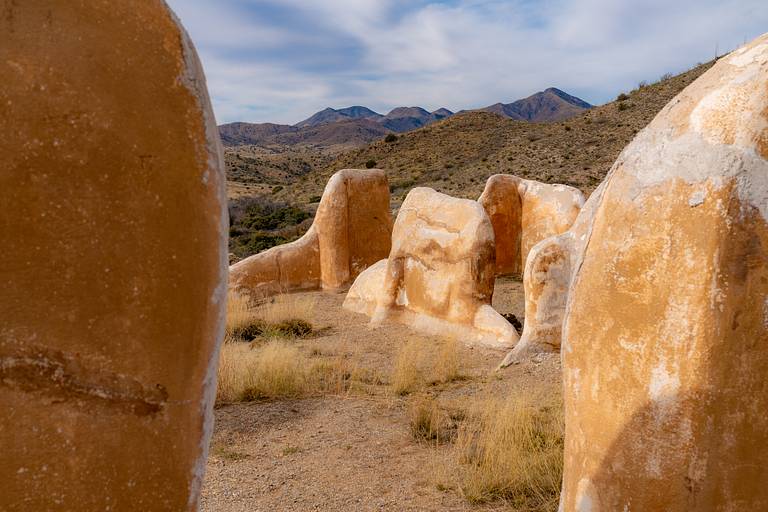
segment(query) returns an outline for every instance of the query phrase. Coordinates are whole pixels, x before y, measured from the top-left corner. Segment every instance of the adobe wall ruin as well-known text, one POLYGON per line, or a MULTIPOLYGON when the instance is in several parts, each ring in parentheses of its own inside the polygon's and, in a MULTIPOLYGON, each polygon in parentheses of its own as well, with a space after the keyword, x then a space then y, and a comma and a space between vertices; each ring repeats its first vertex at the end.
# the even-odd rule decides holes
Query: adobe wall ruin
POLYGON ((621 154, 600 191, 582 250, 575 254, 574 274, 563 331, 563 347, 566 431, 564 476, 561 511, 669 510, 674 511, 767 510, 768 402, 764 387, 768 366, 768 252, 768 34, 725 57, 669 103, 621 154))
POLYGON ((584 196, 579 190, 566 185, 542 183, 507 174, 498 174, 490 177, 487 181, 483 192, 478 199, 488 214, 494 229, 496 250, 496 270, 498 274, 511 273, 523 273, 531 248, 542 240, 563 233, 572 225, 584 203, 584 196))
POLYGON ((344 303, 345 308, 372 316, 372 324, 377 325, 387 318, 402 322, 426 333, 461 337, 464 341, 478 343, 497 348, 510 347, 518 340, 516 330, 490 305, 495 279, 493 228, 483 208, 475 201, 455 198, 418 186, 410 191, 400 209, 392 234, 392 247, 389 257, 362 273, 352 286, 344 303))
POLYGON ((365 170, 345 169, 334 174, 326 186, 312 226, 299 240, 272 248, 236 263, 230 269, 230 288, 239 293, 260 297, 286 292, 317 289, 335 290, 349 284, 366 268, 388 255, 390 249, 392 224, 389 206, 389 188, 385 172, 377 169, 365 170))
POLYGON ((4 263, 0 271, 0 447, 0 510, 196 510, 211 431, 218 347, 223 335, 227 274, 227 216, 222 152, 201 68, 190 40, 163 2, 131 0, 112 2, 81 1, 7 2, 0 20, 0 122, 4 128, 0 143, 0 241, 4 263))

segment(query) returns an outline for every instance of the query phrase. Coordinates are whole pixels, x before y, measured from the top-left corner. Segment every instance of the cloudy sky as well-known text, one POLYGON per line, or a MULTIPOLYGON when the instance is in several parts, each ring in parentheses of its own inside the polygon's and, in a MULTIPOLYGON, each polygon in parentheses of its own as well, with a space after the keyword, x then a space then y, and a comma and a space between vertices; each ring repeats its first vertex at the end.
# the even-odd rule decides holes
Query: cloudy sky
POLYGON ((452 110, 482 107, 499 101, 509 102, 553 85, 594 104, 604 103, 643 80, 653 81, 666 72, 679 72, 713 57, 717 47, 721 54, 768 30, 768 2, 762 0, 269 0, 168 0, 190 33, 203 61, 218 123, 235 121, 295 123, 324 108, 364 105, 384 113, 394 107, 419 105, 431 110, 444 106, 452 110))

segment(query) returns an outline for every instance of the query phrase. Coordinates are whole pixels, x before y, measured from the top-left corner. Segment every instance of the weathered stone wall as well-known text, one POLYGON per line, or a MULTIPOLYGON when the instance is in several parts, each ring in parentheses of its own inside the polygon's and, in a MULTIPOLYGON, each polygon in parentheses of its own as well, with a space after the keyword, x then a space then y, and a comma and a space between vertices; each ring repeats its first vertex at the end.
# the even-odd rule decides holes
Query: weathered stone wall
POLYGON ((524 267, 521 252, 521 244, 523 227, 522 222, 522 200, 519 191, 522 179, 512 175, 500 174, 491 176, 487 181, 483 192, 478 200, 485 210, 492 224, 495 237, 495 248, 496 272, 500 274, 514 273, 519 274, 524 267))
POLYGON ((163 2, 133 0, 115 1, 4 2, 0 19, 0 210, 0 243, 3 264, 0 271, 0 509, 10 511, 77 510, 195 510, 211 432, 218 345, 223 334, 226 291, 227 232, 223 158, 201 68, 191 43, 163 2))
POLYGON ((558 184, 547 184, 525 179, 520 188, 522 207, 521 261, 523 270, 531 250, 535 245, 543 240, 563 233, 571 227, 584 204, 584 196, 579 190, 569 186, 558 184))
POLYGON ((568 302, 563 341, 566 418, 565 470, 561 511, 687 511, 768 510, 768 421, 765 382, 768 371, 768 145, 768 36, 764 36, 727 56, 674 99, 619 157, 600 193, 585 244, 573 261, 576 272, 568 302))
POLYGON ((348 169, 339 171, 333 175, 326 186, 312 226, 304 236, 295 242, 278 246, 240 261, 230 268, 230 288, 238 292, 260 297, 283 292, 316 289, 334 290, 349 284, 363 270, 388 255, 391 242, 391 216, 389 210, 389 190, 385 172, 380 170, 359 170, 348 169))
POLYGON ((435 334, 457 335, 467 341, 498 347, 510 346, 518 339, 514 328, 490 306, 495 277, 494 258, 495 254, 493 228, 483 208, 475 201, 453 198, 426 188, 413 188, 401 206, 392 234, 392 248, 386 263, 379 263, 361 275, 350 290, 345 308, 373 315, 374 325, 389 317, 404 322, 420 330, 435 334))
POLYGON ((572 225, 584 203, 583 194, 575 188, 558 184, 547 184, 506 174, 490 176, 482 194, 478 200, 484 207, 492 223, 495 235, 497 273, 520 273, 524 270, 528 256, 534 245, 545 239, 565 232, 572 225))
POLYGON ((532 247, 528 256, 523 276, 525 303, 525 324, 518 344, 509 353, 501 364, 502 368, 523 360, 535 353, 561 351, 562 327, 566 310, 567 299, 573 276, 575 255, 580 253, 586 240, 586 233, 590 226, 596 203, 602 192, 602 184, 588 199, 570 229, 559 235, 544 239, 532 247))

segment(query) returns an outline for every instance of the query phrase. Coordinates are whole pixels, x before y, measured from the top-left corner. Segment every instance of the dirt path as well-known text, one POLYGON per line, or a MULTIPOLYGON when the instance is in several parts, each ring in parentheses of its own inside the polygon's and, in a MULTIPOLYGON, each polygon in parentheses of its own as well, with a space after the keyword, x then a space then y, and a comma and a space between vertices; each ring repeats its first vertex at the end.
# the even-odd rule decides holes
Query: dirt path
MULTIPOLYGON (((311 293, 315 303, 313 323, 321 329, 318 337, 297 341, 303 351, 317 355, 348 353, 358 365, 377 375, 377 384, 363 392, 303 399, 225 405, 216 409, 216 424, 203 491, 202 511, 243 511, 423 511, 506 510, 501 503, 470 507, 457 490, 441 490, 435 483, 434 473, 440 449, 417 441, 410 435, 408 413, 412 397, 396 397, 386 386, 397 350, 403 340, 421 336, 400 325, 390 324, 373 331, 368 328, 366 317, 344 311, 341 307, 344 295, 311 293)), ((493 372, 503 356, 501 352, 476 348, 461 347, 463 381, 426 388, 420 392, 445 400, 469 402, 489 396, 504 397, 546 384, 558 385, 560 372, 559 356, 553 355, 512 367, 502 372, 493 372)), ((519 281, 505 279, 498 282, 493 305, 503 313, 511 312, 522 318, 522 291, 519 281)))

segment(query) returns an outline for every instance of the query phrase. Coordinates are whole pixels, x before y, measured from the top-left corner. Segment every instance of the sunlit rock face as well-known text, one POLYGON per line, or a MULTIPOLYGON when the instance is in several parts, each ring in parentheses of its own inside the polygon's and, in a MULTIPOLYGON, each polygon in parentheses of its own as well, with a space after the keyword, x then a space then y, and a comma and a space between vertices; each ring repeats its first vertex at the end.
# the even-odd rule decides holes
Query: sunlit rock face
POLYGON ((479 343, 494 347, 509 347, 517 340, 517 334, 512 326, 490 306, 495 277, 493 228, 483 208, 475 201, 454 198, 422 187, 411 190, 400 208, 392 233, 392 249, 386 262, 380 262, 361 275, 350 290, 345 305, 348 309, 372 315, 374 326, 386 318, 395 319, 427 333, 457 336, 470 343, 479 343))
POLYGON ((525 301, 525 324, 518 344, 510 351, 502 362, 501 368, 525 360, 538 353, 561 351, 562 327, 565 316, 568 296, 574 272, 575 255, 580 254, 587 239, 587 231, 590 227, 597 200, 601 195, 602 185, 589 197, 570 228, 561 234, 544 239, 532 247, 528 255, 523 275, 523 281, 525 301))
POLYGON ((3 264, 0 270, 0 459, 0 510, 195 510, 211 431, 218 345, 223 334, 226 284, 227 230, 223 164, 218 135, 199 62, 190 41, 164 2, 132 0, 119 1, 5 1, 0 18, 0 154, 0 244, 3 264))
POLYGON ((478 200, 486 211, 492 223, 495 235, 496 253, 496 270, 497 274, 523 273, 530 250, 538 243, 547 238, 561 234, 570 228, 584 204, 583 194, 575 188, 559 184, 547 184, 531 180, 525 180, 513 175, 501 174, 491 176, 487 181, 483 192, 478 200))
POLYGON ((369 170, 340 170, 332 176, 325 188, 313 224, 304 236, 294 242, 278 246, 240 261, 230 268, 230 287, 238 293, 261 297, 283 292, 317 289, 335 290, 349 284, 366 268, 388 255, 390 249, 392 223, 389 208, 389 187, 384 171, 375 169, 369 170))
POLYGON ((575 275, 567 305, 563 342, 566 419, 565 471, 561 507, 562 511, 693 511, 768 510, 768 414, 768 393, 765 388, 768 361, 768 36, 763 36, 722 59, 671 102, 622 153, 601 189, 582 250, 574 256, 575 275))

